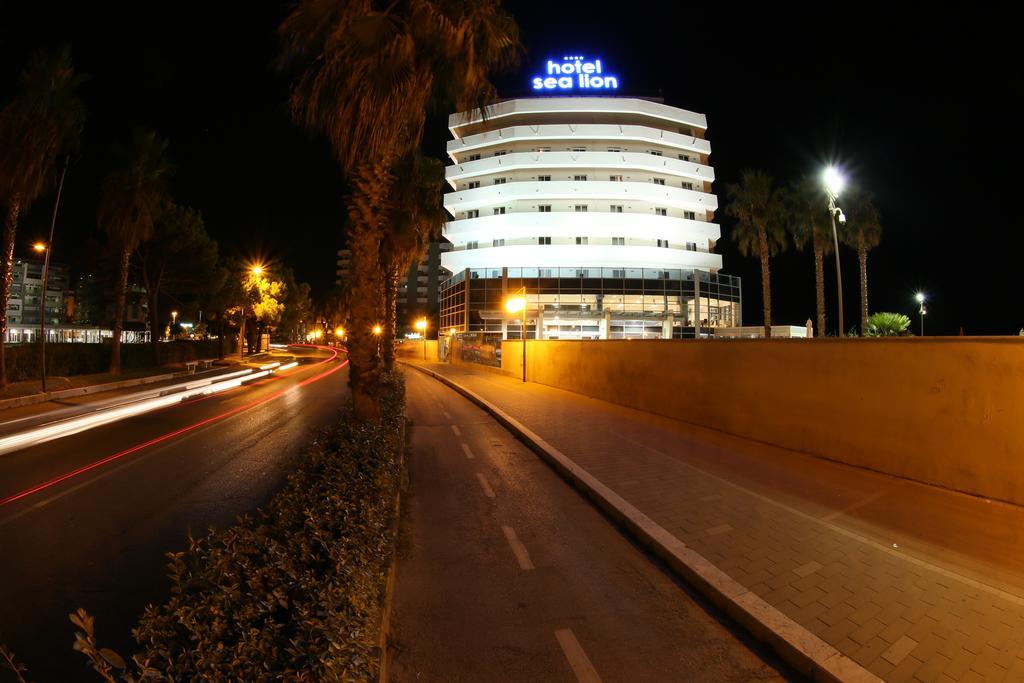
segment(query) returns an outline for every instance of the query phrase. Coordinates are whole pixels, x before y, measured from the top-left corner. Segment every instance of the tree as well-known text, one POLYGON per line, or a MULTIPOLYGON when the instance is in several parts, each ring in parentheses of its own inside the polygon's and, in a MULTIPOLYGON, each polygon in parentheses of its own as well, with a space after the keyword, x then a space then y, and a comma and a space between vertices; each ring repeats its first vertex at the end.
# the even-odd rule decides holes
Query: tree
POLYGON ((17 226, 20 216, 30 208, 52 180, 56 159, 76 144, 85 120, 85 109, 77 93, 85 77, 75 72, 69 49, 54 53, 40 52, 34 55, 20 77, 18 91, 14 99, 0 111, 0 203, 6 210, 0 255, 0 389, 6 386, 6 367, 4 355, 7 326, 7 310, 13 278, 13 265, 17 226))
POLYGON ((518 30, 513 20, 502 9, 498 0, 403 0, 385 5, 368 0, 302 0, 280 26, 283 48, 280 63, 296 72, 290 96, 291 115, 298 124, 327 138, 340 165, 350 179, 347 244, 352 251, 348 334, 349 380, 356 415, 362 419, 378 420, 379 359, 372 329, 382 313, 384 290, 379 260, 394 179, 393 164, 407 152, 419 147, 427 110, 433 105, 475 109, 493 100, 494 90, 488 79, 489 72, 512 63, 519 54, 518 30))
POLYGON ((394 363, 394 342, 396 335, 396 312, 397 294, 400 280, 414 262, 418 262, 431 241, 439 236, 446 217, 442 204, 442 185, 445 177, 443 163, 415 152, 406 155, 396 166, 396 180, 389 219, 389 228, 381 243, 380 263, 385 279, 384 286, 385 294, 383 343, 384 367, 392 371, 394 363))
POLYGON ((153 364, 158 365, 159 330, 163 329, 163 320, 159 312, 159 296, 162 289, 177 296, 187 292, 194 293, 208 286, 217 266, 218 254, 218 245, 206 232, 202 216, 198 211, 175 203, 169 199, 164 199, 155 214, 152 233, 148 239, 138 244, 135 252, 144 285, 147 291, 153 364))
POLYGON ((742 255, 747 256, 757 253, 760 261, 761 272, 765 338, 770 338, 772 322, 771 311, 770 258, 785 249, 784 205, 785 197, 781 189, 775 187, 772 177, 762 171, 747 169, 742 172, 740 183, 727 185, 726 190, 728 201, 726 214, 738 220, 733 229, 732 238, 737 244, 742 255))
POLYGON ((855 190, 848 193, 846 204, 849 208, 847 212, 847 223, 841 237, 843 242, 857 251, 860 277, 861 329, 863 335, 868 326, 868 293, 867 260, 868 252, 880 243, 882 230, 880 218, 871 193, 863 190, 855 190))
POLYGON ((304 341, 300 332, 301 326, 310 320, 313 315, 313 307, 310 298, 311 287, 306 283, 296 283, 292 268, 284 267, 281 276, 285 294, 283 302, 283 308, 279 323, 279 330, 283 330, 287 341, 304 341))
POLYGON ((166 180, 171 171, 167 156, 168 141, 150 130, 137 127, 128 147, 114 147, 115 164, 104 180, 98 216, 98 221, 119 253, 118 278, 115 287, 115 314, 110 372, 114 374, 121 373, 120 346, 128 279, 130 255, 139 244, 152 236, 155 217, 166 190, 166 180))
POLYGON ((806 175, 795 184, 787 195, 787 214, 790 230, 796 247, 801 250, 810 242, 814 257, 817 324, 817 333, 820 337, 825 334, 826 317, 824 271, 824 255, 833 252, 827 206, 827 198, 816 178, 806 175))
POLYGON ((249 331, 251 351, 257 345, 262 331, 269 326, 276 325, 280 320, 284 310, 283 300, 286 294, 284 283, 279 280, 272 279, 266 269, 261 267, 246 269, 242 282, 242 292, 244 297, 242 314, 244 323, 245 318, 251 318, 254 323, 249 331))

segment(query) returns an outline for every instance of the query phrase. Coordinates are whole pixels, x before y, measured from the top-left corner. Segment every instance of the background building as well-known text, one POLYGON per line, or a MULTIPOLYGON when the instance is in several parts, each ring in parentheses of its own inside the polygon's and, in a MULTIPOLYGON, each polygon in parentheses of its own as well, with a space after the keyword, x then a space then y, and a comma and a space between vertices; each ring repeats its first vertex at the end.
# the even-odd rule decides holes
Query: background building
POLYGON ((441 330, 498 334, 503 338, 520 338, 521 322, 503 312, 503 301, 525 286, 528 303, 526 335, 531 338, 682 338, 708 333, 713 327, 741 325, 740 279, 720 273, 722 257, 712 252, 721 230, 713 220, 717 207, 705 116, 646 99, 611 97, 542 97, 504 101, 490 107, 486 118, 464 112, 450 116, 448 181, 454 191, 445 195, 445 207, 453 218, 444 229, 454 248, 441 256, 442 265, 454 274, 441 288, 441 330))
MULTIPOLYGON (((40 299, 42 287, 42 279, 43 261, 15 259, 11 292, 7 308, 9 325, 40 325, 40 299)), ((47 325, 57 326, 67 322, 65 301, 68 291, 68 268, 64 265, 50 263, 48 272, 45 308, 47 325)))

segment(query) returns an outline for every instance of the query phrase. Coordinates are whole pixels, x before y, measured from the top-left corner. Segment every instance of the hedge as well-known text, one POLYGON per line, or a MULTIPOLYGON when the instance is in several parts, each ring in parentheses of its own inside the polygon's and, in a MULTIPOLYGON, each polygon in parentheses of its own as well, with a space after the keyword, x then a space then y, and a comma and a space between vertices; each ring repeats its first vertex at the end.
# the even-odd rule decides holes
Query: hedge
MULTIPOLYGON (((47 344, 47 372, 49 376, 65 376, 108 372, 112 344, 60 343, 47 344)), ((162 342, 158 345, 159 366, 204 358, 214 358, 218 356, 218 340, 205 340, 201 341, 184 341, 162 342)), ((8 380, 12 382, 39 378, 39 345, 34 343, 6 346, 5 353, 8 380)), ((152 366, 152 352, 150 344, 123 344, 121 348, 122 356, 122 367, 126 369, 152 366)), ((230 353, 235 340, 229 340, 225 345, 225 353, 230 353)))
POLYGON ((77 628, 75 648, 88 656, 95 671, 105 680, 218 681, 363 681, 377 678, 381 654, 377 645, 382 599, 394 545, 394 505, 401 482, 404 441, 404 385, 400 374, 384 378, 383 415, 378 425, 355 421, 347 410, 337 424, 320 434, 300 456, 283 489, 262 509, 228 529, 189 539, 188 550, 168 554, 173 596, 165 604, 148 606, 133 634, 143 650, 127 662, 115 652, 98 646, 91 617, 82 609, 70 616, 77 628))

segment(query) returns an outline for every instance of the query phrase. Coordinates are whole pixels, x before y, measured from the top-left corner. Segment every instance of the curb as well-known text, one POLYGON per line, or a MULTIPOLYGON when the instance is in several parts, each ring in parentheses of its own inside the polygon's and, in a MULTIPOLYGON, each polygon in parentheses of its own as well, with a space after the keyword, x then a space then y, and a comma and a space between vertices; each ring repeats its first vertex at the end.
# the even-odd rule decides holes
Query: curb
POLYGON ((637 540, 650 549, 688 583, 760 640, 767 643, 788 663, 796 669, 821 681, 878 682, 882 680, 766 602, 693 550, 524 425, 485 399, 445 376, 426 368, 403 361, 403 365, 414 368, 448 386, 482 408, 556 470, 560 475, 586 495, 604 513, 627 529, 637 540))
MULTIPOLYGON (((390 666, 390 652, 389 648, 390 622, 396 578, 398 555, 398 539, 401 523, 401 500, 402 486, 400 482, 393 509, 394 515, 392 526, 392 555, 384 590, 384 599, 381 611, 381 615, 378 637, 378 645, 380 656, 377 683, 385 683, 389 680, 390 666)), ((409 446, 407 442, 408 436, 408 419, 403 424, 401 435, 401 463, 404 481, 407 460, 406 456, 409 446)))

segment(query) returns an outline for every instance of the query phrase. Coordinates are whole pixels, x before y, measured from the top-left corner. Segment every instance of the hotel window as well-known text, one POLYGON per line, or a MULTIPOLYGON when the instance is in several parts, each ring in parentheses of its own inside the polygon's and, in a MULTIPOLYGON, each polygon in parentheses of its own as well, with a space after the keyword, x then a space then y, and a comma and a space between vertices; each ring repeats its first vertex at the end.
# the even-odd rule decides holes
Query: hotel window
POLYGON ((658 239, 657 242, 657 246, 661 248, 668 248, 669 246, 668 240, 658 239))
POLYGON ((649 154, 656 156, 661 156, 664 154, 660 151, 656 150, 648 150, 649 154))
POLYGON ((691 211, 684 211, 684 218, 687 219, 691 220, 695 220, 695 212, 691 211))
POLYGON ((507 150, 499 150, 501 151, 496 151, 493 156, 497 157, 498 156, 502 156, 507 154, 507 150))
POLYGON ((608 147, 607 150, 609 152, 618 153, 622 152, 622 148, 620 147, 608 147))
POLYGON ((609 181, 614 182, 622 182, 623 180, 623 176, 621 175, 610 175, 609 177, 609 181))
POLYGON ((612 269, 612 278, 625 278, 625 269, 612 269))
POLYGON ((574 177, 574 181, 587 181, 587 175, 575 175, 574 177))
POLYGON ((465 213, 467 213, 467 218, 473 219, 474 218, 478 218, 479 216, 479 210, 469 210, 465 213))
POLYGON ((656 184, 661 185, 665 185, 665 179, 661 178, 654 178, 653 181, 656 184))
POLYGON ((577 277, 582 278, 589 278, 589 269, 577 269, 575 272, 577 277))
POLYGON ((551 181, 551 176, 549 175, 539 175, 537 178, 538 181, 551 181))
POLYGON ((507 180, 507 178, 495 178, 493 182, 494 185, 506 184, 507 180))
POLYGON ((691 128, 681 128, 683 127, 679 128, 679 133, 684 135, 693 136, 693 132, 691 128))
POLYGON ((621 205, 611 205, 610 208, 610 212, 615 213, 622 213, 623 211, 623 206, 621 205))
POLYGON ((546 236, 544 237, 538 237, 538 245, 550 245, 551 243, 551 238, 550 236, 546 236))
POLYGON ((475 189, 480 187, 480 181, 470 181, 467 185, 467 189, 475 189))
POLYGON ((478 247, 478 241, 468 241, 466 247, 468 249, 477 249, 478 247))
POLYGON ((577 212, 587 212, 588 210, 588 205, 575 205, 574 207, 574 211, 577 212))
POLYGON ((552 205, 539 205, 538 207, 538 211, 541 212, 551 212, 552 207, 550 206, 552 205))
POLYGON ((661 216, 667 216, 667 209, 665 208, 655 208, 655 211, 656 215, 661 216))
POLYGON ((498 207, 493 209, 493 214, 496 215, 504 215, 506 212, 506 207, 498 207))
POLYGON ((614 237, 613 236, 612 241, 613 246, 624 246, 625 242, 625 238, 623 237, 614 237))
POLYGON ((550 152, 552 148, 548 146, 544 147, 538 147, 533 151, 540 152, 550 152))
POLYGON ((696 243, 691 242, 687 242, 686 245, 686 250, 693 251, 697 251, 697 247, 696 243))
POLYGON ((576 237, 574 242, 578 245, 584 245, 588 244, 588 237, 576 237))
POLYGON ((467 160, 470 161, 475 161, 480 159, 481 158, 480 154, 470 154, 467 160))
POLYGON ((679 154, 678 157, 681 160, 689 162, 691 160, 689 156, 685 154, 679 154))
POLYGON ((544 268, 538 270, 538 276, 541 277, 549 278, 553 276, 553 272, 552 269, 542 269, 544 268))
POLYGON ((693 184, 690 182, 683 182, 681 185, 683 189, 689 190, 693 190, 693 184))
POLYGON ((492 240, 492 246, 495 247, 501 247, 505 245, 505 239, 503 238, 501 239, 496 239, 492 240))
POLYGON ((575 152, 585 152, 588 148, 581 146, 570 147, 570 151, 575 152))

